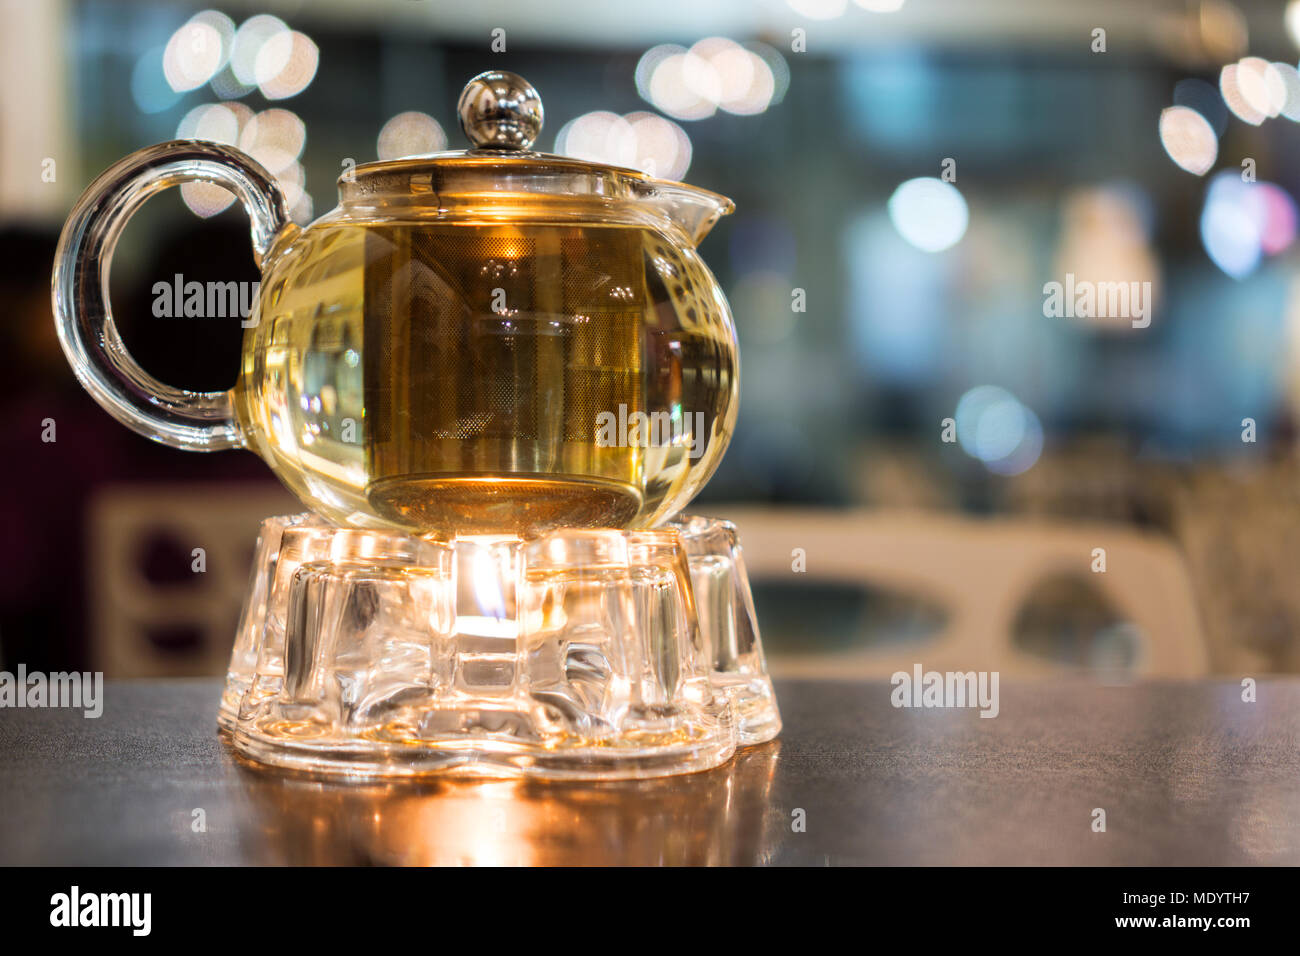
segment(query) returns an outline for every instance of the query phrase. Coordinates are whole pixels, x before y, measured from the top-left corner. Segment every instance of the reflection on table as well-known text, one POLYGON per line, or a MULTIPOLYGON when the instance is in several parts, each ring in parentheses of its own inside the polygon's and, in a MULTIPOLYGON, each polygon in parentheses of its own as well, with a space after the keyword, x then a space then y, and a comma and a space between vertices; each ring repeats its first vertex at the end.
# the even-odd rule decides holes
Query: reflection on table
POLYGON ((251 824, 242 830, 248 861, 255 864, 326 865, 388 864, 393 865, 745 865, 767 862, 775 843, 769 802, 780 751, 779 741, 741 751, 733 761, 713 771, 668 778, 588 784, 506 780, 412 782, 363 784, 331 782, 265 769, 240 760, 238 776, 252 811, 251 824))

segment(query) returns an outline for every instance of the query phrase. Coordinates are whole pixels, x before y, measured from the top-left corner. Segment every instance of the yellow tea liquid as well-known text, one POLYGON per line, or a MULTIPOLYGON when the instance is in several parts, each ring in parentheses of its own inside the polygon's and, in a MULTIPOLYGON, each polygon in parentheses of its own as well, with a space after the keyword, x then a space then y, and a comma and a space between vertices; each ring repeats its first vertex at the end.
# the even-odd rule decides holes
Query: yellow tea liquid
POLYGON ((730 435, 736 403, 736 353, 730 315, 700 259, 651 229, 620 225, 319 223, 274 262, 262 287, 259 323, 248 331, 240 406, 245 429, 285 482, 328 518, 362 524, 367 510, 402 528, 451 533, 537 533, 557 527, 631 527, 653 525, 708 480, 730 435))

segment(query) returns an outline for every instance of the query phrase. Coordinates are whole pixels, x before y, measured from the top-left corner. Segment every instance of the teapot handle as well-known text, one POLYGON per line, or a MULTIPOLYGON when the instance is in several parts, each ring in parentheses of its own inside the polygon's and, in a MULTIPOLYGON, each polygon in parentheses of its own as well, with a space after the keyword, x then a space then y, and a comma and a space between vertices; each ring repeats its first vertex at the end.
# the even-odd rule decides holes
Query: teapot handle
POLYGON ((259 268, 275 240, 289 221, 283 194, 269 172, 241 151, 216 143, 185 140, 159 144, 136 151, 109 168, 90 185, 75 206, 60 236, 52 279, 53 308, 59 340, 79 382, 104 409, 133 430, 163 444, 186 450, 211 451, 243 447, 244 439, 234 411, 233 389, 222 392, 196 392, 165 385, 140 367, 126 349, 116 329, 108 299, 109 273, 113 252, 128 219, 154 192, 193 180, 224 186, 236 195, 250 217, 254 258, 259 268))

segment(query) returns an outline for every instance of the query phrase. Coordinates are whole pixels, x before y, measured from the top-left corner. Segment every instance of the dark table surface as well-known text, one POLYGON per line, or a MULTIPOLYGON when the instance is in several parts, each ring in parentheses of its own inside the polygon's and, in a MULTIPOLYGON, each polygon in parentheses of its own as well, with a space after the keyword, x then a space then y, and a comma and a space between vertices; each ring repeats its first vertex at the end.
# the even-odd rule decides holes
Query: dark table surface
POLYGON ((1000 716, 983 720, 975 710, 917 710, 892 708, 888 682, 777 682, 786 728, 777 742, 747 750, 719 770, 676 778, 590 785, 501 781, 342 785, 250 767, 234 757, 215 731, 218 681, 109 682, 103 717, 85 720, 77 710, 0 710, 0 864, 630 863, 637 864, 1300 864, 1300 681, 1261 682, 1256 703, 1245 703, 1236 682, 1150 683, 1118 688, 1071 682, 1002 684, 1000 716), (1105 809, 1106 832, 1093 830, 1094 808, 1105 809))

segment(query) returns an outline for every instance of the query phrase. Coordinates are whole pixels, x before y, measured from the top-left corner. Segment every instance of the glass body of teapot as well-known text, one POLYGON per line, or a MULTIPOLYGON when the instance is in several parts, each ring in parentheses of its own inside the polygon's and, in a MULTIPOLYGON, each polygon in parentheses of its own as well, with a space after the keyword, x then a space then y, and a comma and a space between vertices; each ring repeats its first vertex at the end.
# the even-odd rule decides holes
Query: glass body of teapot
POLYGON ((288 222, 275 180, 236 149, 190 141, 153 146, 118 163, 91 186, 65 228, 54 278, 54 302, 61 339, 82 384, 121 421, 159 441, 196 451, 246 446, 259 454, 306 506, 338 524, 439 533, 539 533, 561 527, 648 527, 661 523, 687 503, 714 472, 733 430, 738 394, 736 336, 727 302, 694 246, 732 205, 721 196, 632 171, 528 152, 542 115, 535 93, 512 74, 490 73, 473 80, 461 100, 461 122, 477 148, 459 153, 364 165, 340 182, 340 207, 303 229, 288 222), (221 183, 237 194, 250 214, 255 254, 263 273, 258 300, 245 332, 241 375, 229 393, 196 393, 165 386, 137 366, 118 340, 105 294, 107 262, 126 218, 155 190, 191 179, 221 183))

